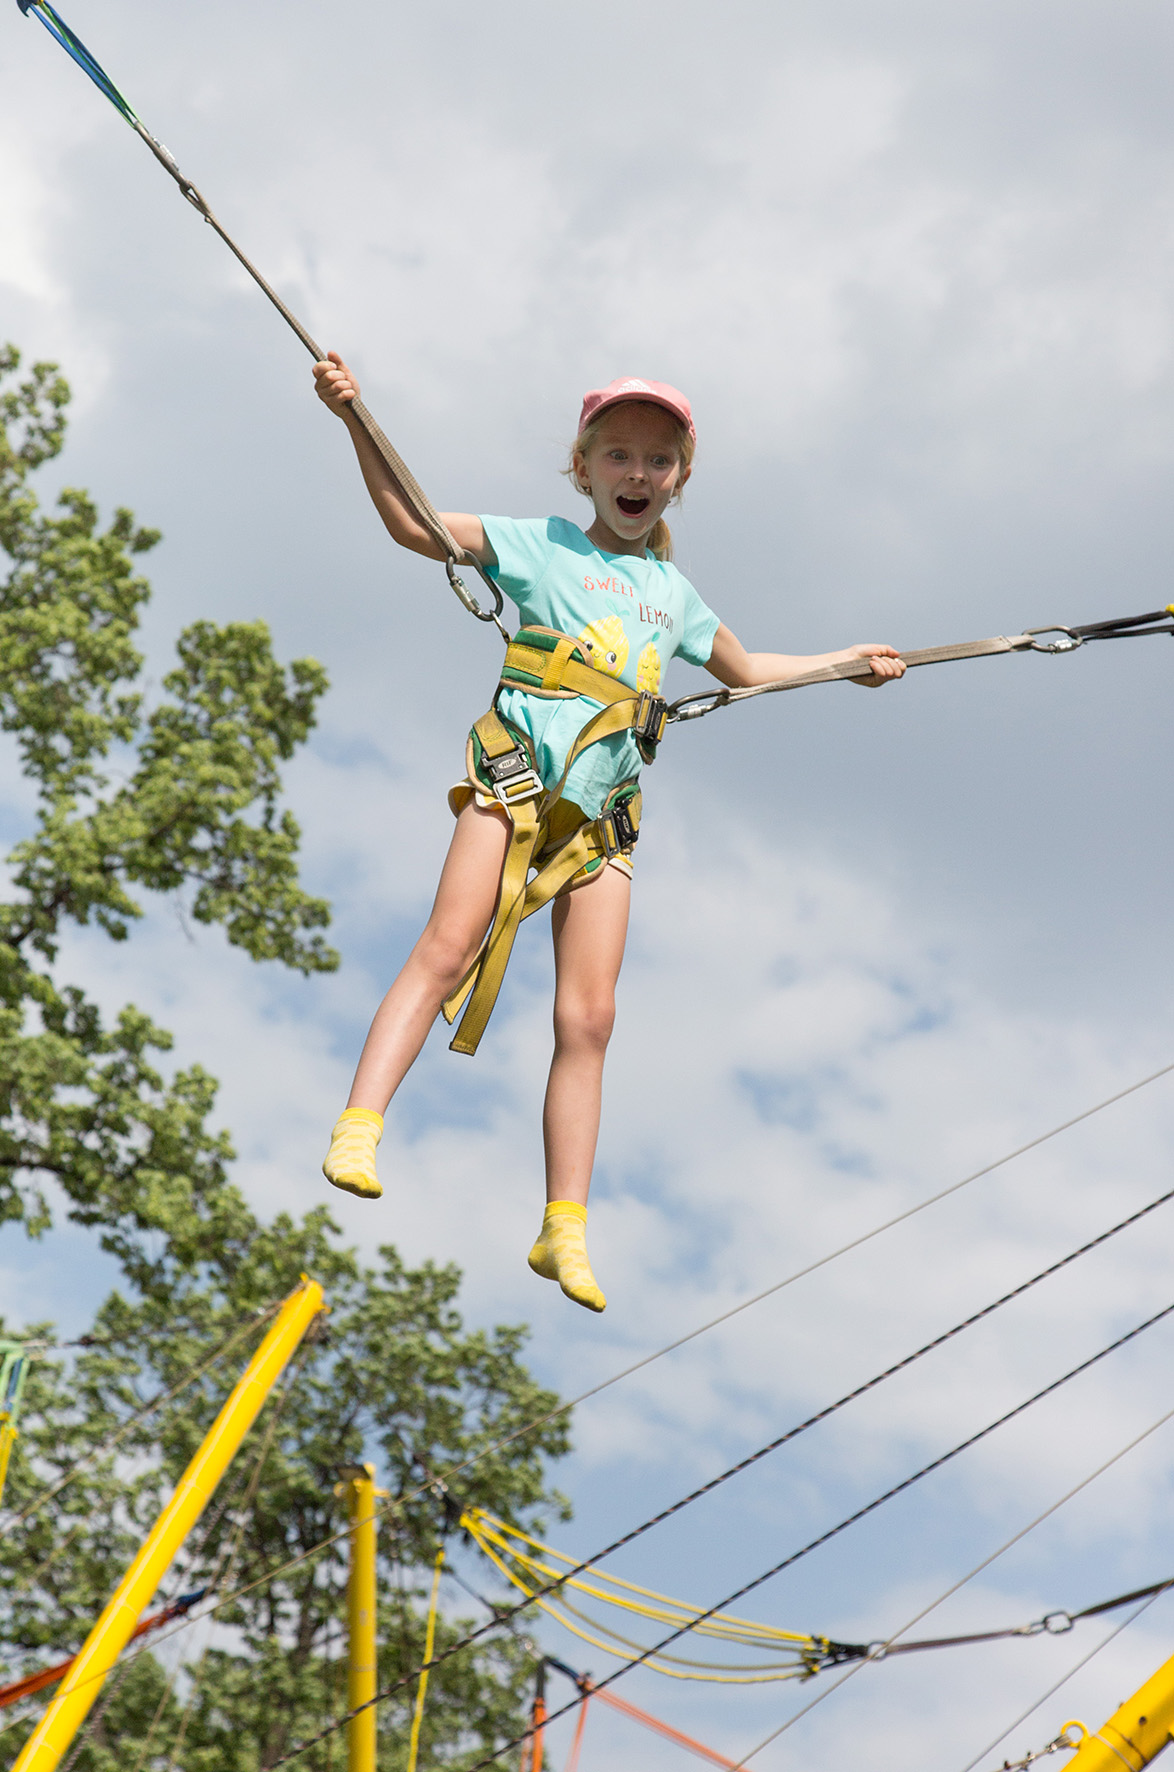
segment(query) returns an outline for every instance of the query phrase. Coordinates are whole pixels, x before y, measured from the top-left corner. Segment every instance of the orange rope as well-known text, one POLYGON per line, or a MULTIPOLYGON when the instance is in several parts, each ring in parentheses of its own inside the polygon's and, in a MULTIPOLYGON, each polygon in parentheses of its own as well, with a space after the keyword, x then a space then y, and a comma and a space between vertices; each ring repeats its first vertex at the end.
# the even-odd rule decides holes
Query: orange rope
POLYGON ((627 1701, 606 1690, 598 1690, 588 1685, 584 1689, 599 1700, 711 1763, 732 1772, 737 1772, 738 1764, 719 1754, 627 1701))
POLYGON ((589 1697, 585 1696, 581 1705, 570 1752, 564 1772, 577 1772, 578 1765, 588 1709, 589 1697))

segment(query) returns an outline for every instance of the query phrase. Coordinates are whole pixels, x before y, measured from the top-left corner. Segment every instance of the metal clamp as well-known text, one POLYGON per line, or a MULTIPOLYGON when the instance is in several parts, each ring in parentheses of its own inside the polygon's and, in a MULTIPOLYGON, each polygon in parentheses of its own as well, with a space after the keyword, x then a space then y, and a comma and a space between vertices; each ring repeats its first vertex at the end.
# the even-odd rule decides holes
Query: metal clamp
POLYGON ((544 792, 544 784, 534 769, 525 750, 520 745, 501 756, 492 758, 482 753, 481 766, 489 777, 494 795, 506 809, 513 803, 536 797, 544 792))
POLYGON ((629 810, 633 795, 599 815, 598 824, 605 855, 609 860, 624 851, 633 848, 638 839, 638 829, 631 817, 629 810))
POLYGON ((664 699, 643 689, 638 695, 632 721, 632 730, 636 738, 654 744, 659 744, 664 735, 668 717, 668 704, 664 699))
POLYGON ((1024 630, 1028 635, 1061 634, 1065 638, 1050 643, 1038 644, 1033 640, 1031 649, 1039 653, 1054 654, 1066 653, 1077 649, 1084 644, 1084 637, 1061 625, 1024 630))

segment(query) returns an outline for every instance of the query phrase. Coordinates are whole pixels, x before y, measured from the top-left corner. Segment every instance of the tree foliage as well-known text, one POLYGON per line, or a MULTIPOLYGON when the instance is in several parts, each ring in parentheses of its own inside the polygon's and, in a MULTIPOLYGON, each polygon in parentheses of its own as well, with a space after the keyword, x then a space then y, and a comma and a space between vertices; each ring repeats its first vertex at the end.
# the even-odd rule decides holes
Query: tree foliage
MULTIPOLYGON (((58 978, 62 930, 87 924, 122 942, 143 913, 142 892, 180 894, 196 921, 218 925, 245 954, 312 974, 337 963, 322 938, 327 906, 303 893, 297 874, 298 827, 281 805, 281 767, 309 734, 325 676, 312 660, 278 663, 263 624, 195 624, 182 633, 162 700, 148 706, 133 636, 149 589, 133 562, 159 539, 120 509, 104 530, 88 495, 68 488, 46 515, 30 478, 62 449, 68 388, 49 364, 19 379, 16 351, 0 354, 0 720, 34 794, 30 829, 8 858, 8 894, 0 904, 0 1217, 37 1234, 48 1226, 45 1181, 56 1181, 70 1214, 119 1259, 125 1278, 74 1352, 44 1350, 33 1365, 0 1523, 6 1579, 0 1591, 0 1680, 13 1680, 76 1651, 261 1335, 266 1311, 309 1271, 325 1285, 330 1311, 293 1361, 154 1603, 206 1586, 219 1602, 214 1624, 190 1624, 167 1651, 147 1636, 107 1683, 72 1765, 77 1772, 255 1772, 344 1709, 345 1509, 335 1489, 339 1466, 374 1461, 389 1507, 380 1535, 380 1680, 408 1674, 423 1660, 424 1596, 448 1514, 435 1474, 476 1460, 456 1481, 456 1497, 533 1528, 566 1503, 548 1488, 544 1463, 567 1449, 565 1416, 491 1450, 558 1402, 526 1372, 520 1327, 467 1332, 454 1305, 460 1277, 454 1268, 406 1268, 390 1247, 370 1270, 342 1246, 325 1211, 261 1224, 229 1179, 230 1143, 207 1126, 217 1085, 199 1066, 164 1074, 169 1035, 132 1004, 108 1022, 80 988, 58 978)), ((466 1766, 520 1728, 531 1654, 505 1630, 433 1672, 420 1765, 466 1766)), ((402 1772, 413 1692, 381 1707, 381 1771, 402 1772)), ((0 1763, 11 1764, 43 1701, 0 1712, 0 1763)), ((305 1759, 307 1772, 343 1766, 344 1735, 305 1759)), ((465 1630, 447 1589, 437 1647, 465 1630)))
POLYGON ((180 1195, 207 1212, 222 1187, 229 1146, 205 1127, 215 1088, 198 1066, 164 1080, 156 1060, 171 1044, 169 1035, 131 1005, 108 1022, 78 988, 57 982, 52 969, 64 925, 95 925, 120 942, 143 912, 139 891, 181 894, 196 922, 216 924, 253 959, 275 959, 306 974, 338 963, 321 934, 328 906, 303 892, 297 876, 298 826, 280 806, 281 768, 310 732, 326 675, 313 659, 280 665, 263 623, 193 624, 178 638, 178 666, 164 678, 165 698, 149 707, 139 686, 143 662, 133 639, 150 588, 133 563, 160 539, 121 508, 104 530, 89 495, 67 487, 47 514, 33 491, 33 476, 63 448, 69 389, 52 364, 39 364, 21 381, 17 351, 0 350, 0 605, 0 728, 11 735, 36 802, 31 830, 8 857, 9 892, 0 906, 0 1220, 22 1220, 34 1234, 49 1223, 43 1181, 59 1183, 75 1220, 100 1227, 105 1245, 124 1257, 164 1223, 180 1195))
MULTIPOLYGON (((108 1298, 93 1326, 94 1344, 71 1364, 46 1356, 33 1367, 6 1503, 18 1520, 4 1547, 9 1584, 0 1608, 0 1651, 13 1677, 77 1648, 165 1497, 190 1459, 259 1331, 170 1400, 139 1420, 146 1401, 170 1389, 306 1269, 324 1281, 330 1308, 323 1334, 305 1346, 239 1453, 233 1471, 169 1578, 164 1599, 218 1580, 220 1596, 241 1590, 218 1614, 219 1628, 169 1696, 160 1658, 146 1639, 77 1758, 77 1772, 116 1772, 144 1756, 144 1769, 164 1768, 182 1726, 176 1772, 253 1772, 345 1710, 346 1503, 334 1492, 340 1466, 372 1460, 390 1504, 380 1528, 379 1679, 387 1685, 423 1661, 423 1600, 447 1513, 433 1478, 481 1454, 558 1403, 520 1363, 524 1332, 515 1327, 467 1332, 453 1304, 460 1278, 454 1268, 406 1269, 390 1247, 371 1271, 339 1247, 324 1211, 298 1224, 284 1217, 267 1227, 242 1217, 243 1239, 227 1243, 197 1274, 173 1261, 144 1301, 108 1298), (78 1473, 51 1504, 19 1518, 59 1477, 129 1424, 125 1437, 78 1473)), ((533 1658, 505 1631, 437 1667, 429 1686, 421 1765, 466 1765, 520 1729, 533 1658)), ((479 1459, 452 1482, 456 1498, 534 1524, 563 1501, 545 1487, 544 1460, 567 1449, 565 1417, 479 1459)), ((410 1687, 380 1709, 381 1768, 402 1768, 414 1690, 410 1687)), ((469 1626, 448 1598, 437 1637, 441 1647, 469 1626)), ((184 1635, 200 1646, 208 1629, 196 1623, 184 1635)))

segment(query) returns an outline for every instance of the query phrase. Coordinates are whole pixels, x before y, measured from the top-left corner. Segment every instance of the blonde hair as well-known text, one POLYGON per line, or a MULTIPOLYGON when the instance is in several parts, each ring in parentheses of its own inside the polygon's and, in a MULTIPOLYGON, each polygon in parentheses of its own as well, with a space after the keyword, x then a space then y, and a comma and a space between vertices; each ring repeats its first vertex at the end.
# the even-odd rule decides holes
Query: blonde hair
MULTIPOLYGON (((585 497, 590 495, 580 482, 575 466, 576 454, 585 457, 597 441, 604 422, 612 409, 607 407, 593 417, 581 431, 571 446, 566 467, 562 471, 585 497)), ((633 400, 632 404, 643 404, 668 417, 673 425, 681 475, 691 466, 695 451, 695 440, 688 428, 677 416, 655 402, 633 400)), ((659 561, 671 561, 673 557, 672 536, 668 525, 663 517, 657 521, 647 539, 646 546, 659 561)), ((682 488, 680 479, 670 502, 680 503, 682 488)))

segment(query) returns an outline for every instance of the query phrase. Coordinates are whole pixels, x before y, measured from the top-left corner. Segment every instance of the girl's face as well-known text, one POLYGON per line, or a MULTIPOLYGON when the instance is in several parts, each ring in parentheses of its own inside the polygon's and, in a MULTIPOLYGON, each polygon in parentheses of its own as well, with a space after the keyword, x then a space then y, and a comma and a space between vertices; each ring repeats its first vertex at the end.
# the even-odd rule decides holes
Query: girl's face
POLYGON ((681 466, 675 422, 663 408, 635 401, 624 401, 606 412, 587 456, 575 454, 574 469, 581 487, 590 493, 597 517, 588 533, 590 539, 610 552, 643 554, 646 540, 672 498, 688 479, 690 470, 681 466))

